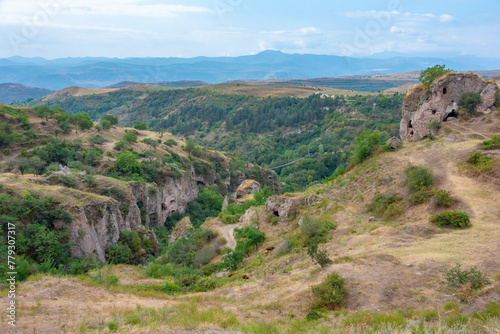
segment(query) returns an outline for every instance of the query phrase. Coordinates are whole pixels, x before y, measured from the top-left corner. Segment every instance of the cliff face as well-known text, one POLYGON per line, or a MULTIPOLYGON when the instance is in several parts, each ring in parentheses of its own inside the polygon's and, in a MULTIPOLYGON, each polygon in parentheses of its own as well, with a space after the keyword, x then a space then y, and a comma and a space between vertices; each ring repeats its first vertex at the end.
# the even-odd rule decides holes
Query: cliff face
POLYGON ((458 104, 464 94, 469 92, 480 93, 482 103, 478 106, 477 111, 483 113, 490 113, 494 107, 495 101, 495 97, 499 89, 497 85, 493 83, 483 81, 480 77, 475 74, 465 73, 449 73, 435 80, 431 85, 429 91, 422 86, 418 86, 408 93, 403 103, 402 110, 402 119, 400 125, 400 135, 402 139, 418 140, 430 135, 434 134, 435 129, 429 128, 429 124, 434 121, 442 122, 458 116, 458 104))
MULTIPOLYGON (((121 232, 126 231, 144 229, 148 230, 152 227, 162 225, 169 216, 177 212, 183 213, 189 202, 197 198, 198 194, 197 182, 192 178, 184 176, 177 179, 171 178, 161 187, 156 187, 145 183, 131 182, 127 183, 125 198, 119 201, 113 198, 100 196, 90 204, 78 209, 69 228, 71 237, 72 249, 72 255, 79 257, 84 257, 95 254, 101 261, 105 261, 105 252, 110 245, 117 243, 121 232)), ((152 230, 150 238, 157 242, 152 230)))

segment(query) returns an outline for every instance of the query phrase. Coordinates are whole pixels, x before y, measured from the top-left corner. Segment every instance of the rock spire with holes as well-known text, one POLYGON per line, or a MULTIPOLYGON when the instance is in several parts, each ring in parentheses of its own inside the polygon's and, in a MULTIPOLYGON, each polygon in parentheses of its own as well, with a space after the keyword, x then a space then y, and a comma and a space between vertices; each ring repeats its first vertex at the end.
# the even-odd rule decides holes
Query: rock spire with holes
POLYGON ((465 93, 473 92, 481 94, 481 102, 476 111, 483 113, 490 113, 494 107, 496 95, 500 90, 496 83, 483 81, 480 77, 475 74, 469 73, 448 73, 434 80, 428 90, 422 85, 414 87, 407 95, 404 100, 402 107, 402 118, 400 126, 400 137, 407 140, 419 140, 431 135, 435 135, 436 128, 428 125, 434 121, 441 122, 455 119, 458 115, 459 102, 465 93))

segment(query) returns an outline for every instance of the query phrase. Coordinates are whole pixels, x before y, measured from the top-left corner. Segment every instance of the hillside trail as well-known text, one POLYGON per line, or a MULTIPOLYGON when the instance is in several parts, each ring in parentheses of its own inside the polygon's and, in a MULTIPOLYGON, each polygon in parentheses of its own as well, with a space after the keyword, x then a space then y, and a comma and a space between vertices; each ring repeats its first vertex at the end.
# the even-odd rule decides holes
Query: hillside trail
POLYGON ((234 236, 234 230, 237 228, 241 227, 241 223, 236 224, 230 225, 224 228, 223 233, 225 239, 227 240, 229 248, 234 251, 236 247, 237 244, 235 239, 234 236))

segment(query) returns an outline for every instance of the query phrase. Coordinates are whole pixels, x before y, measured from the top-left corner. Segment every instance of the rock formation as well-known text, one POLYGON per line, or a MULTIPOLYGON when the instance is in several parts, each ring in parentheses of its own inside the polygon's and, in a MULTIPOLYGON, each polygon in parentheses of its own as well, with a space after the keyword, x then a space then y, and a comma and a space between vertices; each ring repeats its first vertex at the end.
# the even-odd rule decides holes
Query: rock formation
POLYGON ((185 217, 185 218, 178 222, 172 232, 168 239, 169 239, 169 243, 174 243, 182 239, 190 237, 189 236, 193 230, 193 226, 189 217, 185 217))
POLYGON ((428 126, 432 122, 443 122, 458 116, 458 104, 465 93, 473 92, 481 94, 481 102, 476 111, 483 113, 489 113, 494 106, 496 95, 499 91, 499 87, 494 83, 483 81, 480 77, 475 74, 469 73, 449 73, 440 77, 433 81, 428 90, 422 85, 417 86, 408 93, 404 100, 402 108, 402 118, 400 126, 400 135, 402 139, 419 140, 429 135, 434 135, 437 130, 428 126))
POLYGON ((233 200, 236 200, 241 199, 251 194, 262 191, 262 187, 261 186, 257 181, 253 180, 244 180, 234 193, 232 196, 233 200))

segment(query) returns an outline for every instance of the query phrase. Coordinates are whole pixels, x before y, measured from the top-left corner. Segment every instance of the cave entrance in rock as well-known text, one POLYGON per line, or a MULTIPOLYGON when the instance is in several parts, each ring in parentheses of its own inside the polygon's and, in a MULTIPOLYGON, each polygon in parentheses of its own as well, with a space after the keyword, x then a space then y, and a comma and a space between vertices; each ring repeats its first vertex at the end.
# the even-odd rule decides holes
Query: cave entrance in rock
POLYGON ((278 217, 279 217, 279 212, 275 210, 273 210, 273 214, 278 217))
POLYGON ((447 88, 443 88, 443 95, 446 95, 447 93, 447 88))
POLYGON ((457 118, 458 116, 458 114, 454 108, 443 120, 443 122, 449 121, 447 120, 451 117, 452 118, 457 118))

